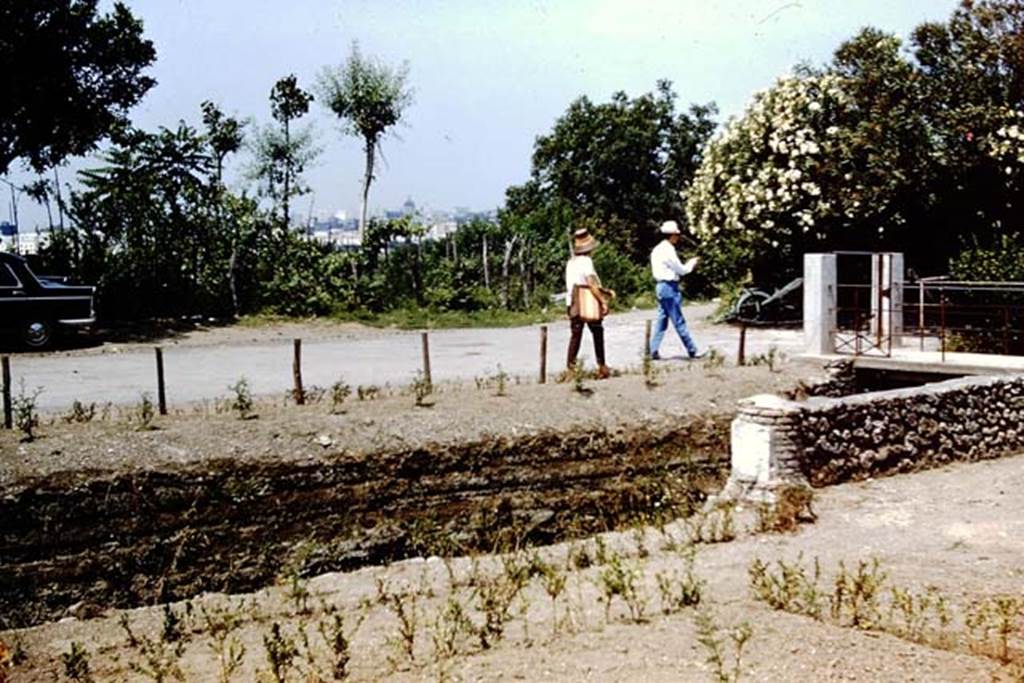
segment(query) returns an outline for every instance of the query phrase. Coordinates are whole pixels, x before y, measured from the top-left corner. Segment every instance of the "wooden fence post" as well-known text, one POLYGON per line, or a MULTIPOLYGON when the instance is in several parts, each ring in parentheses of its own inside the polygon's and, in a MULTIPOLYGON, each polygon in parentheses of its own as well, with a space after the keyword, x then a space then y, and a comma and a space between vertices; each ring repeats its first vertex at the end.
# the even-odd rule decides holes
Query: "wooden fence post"
POLYGON ((161 416, 167 416, 167 410, 164 369, 163 356, 161 347, 155 347, 155 351, 158 391, 158 409, 161 416))
POLYGON ((745 323, 741 323, 737 362, 737 366, 744 366, 745 362, 746 340, 747 326, 745 323))
POLYGON ((651 354, 650 346, 652 330, 652 323, 649 319, 645 321, 645 330, 643 354, 643 358, 648 358, 651 354))
POLYGON ((541 384, 546 384, 547 358, 548 327, 545 324, 540 327, 540 359, 539 382, 541 384))
POLYGON ((422 346, 423 370, 423 377, 429 389, 432 391, 432 379, 429 348, 429 340, 427 331, 421 334, 422 346))
POLYGON ((13 428, 13 409, 11 393, 11 382, 10 361, 9 357, 5 355, 0 361, 2 363, 3 397, 4 428, 9 430, 13 428))
POLYGON ((305 396, 302 379, 301 368, 301 339, 294 339, 293 370, 293 397, 297 405, 305 405, 305 396))

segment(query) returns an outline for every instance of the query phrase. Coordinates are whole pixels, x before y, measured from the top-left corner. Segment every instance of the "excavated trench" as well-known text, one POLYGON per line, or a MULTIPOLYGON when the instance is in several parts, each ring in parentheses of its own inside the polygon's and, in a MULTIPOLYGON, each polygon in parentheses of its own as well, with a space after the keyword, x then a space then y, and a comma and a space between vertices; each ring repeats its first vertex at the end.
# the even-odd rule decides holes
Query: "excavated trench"
POLYGON ((524 543, 549 543, 616 527, 636 519, 687 514, 724 481, 728 468, 729 414, 722 413, 613 431, 576 430, 491 438, 463 444, 439 444, 365 455, 341 455, 323 462, 242 464, 228 459, 173 471, 149 471, 117 476, 101 474, 47 477, 0 499, 0 631, 64 617, 72 605, 122 608, 188 598, 205 591, 250 592, 294 570, 305 576, 381 563, 411 556, 493 550, 524 543))

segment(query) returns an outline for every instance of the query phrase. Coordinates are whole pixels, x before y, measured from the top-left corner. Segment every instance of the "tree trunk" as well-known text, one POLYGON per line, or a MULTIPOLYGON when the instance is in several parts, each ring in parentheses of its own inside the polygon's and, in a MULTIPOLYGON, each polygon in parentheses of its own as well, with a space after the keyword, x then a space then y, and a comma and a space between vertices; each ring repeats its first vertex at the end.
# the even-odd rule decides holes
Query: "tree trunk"
POLYGON ((518 236, 514 236, 505 242, 505 247, 502 268, 502 277, 501 304, 503 308, 510 309, 510 301, 509 297, 510 291, 510 273, 509 273, 512 256, 518 236))
POLYGON ((359 227, 360 231, 360 239, 361 243, 365 240, 366 230, 366 220, 368 208, 368 197, 369 191, 373 178, 373 172, 375 152, 375 148, 374 141, 366 139, 364 148, 366 159, 365 171, 364 175, 359 227))
POLYGON ((286 233, 290 226, 290 194, 292 167, 292 151, 290 145, 290 129, 288 120, 286 118, 284 124, 285 146, 285 168, 284 179, 283 200, 282 204, 283 212, 283 223, 286 233))
POLYGON ((482 243, 482 260, 484 283, 486 289, 490 290, 489 258, 488 251, 488 243, 487 234, 484 232, 482 243))
POLYGON ((423 293, 423 287, 421 267, 422 259, 422 244, 421 240, 417 240, 416 248, 413 252, 413 274, 414 295, 418 306, 422 307, 425 305, 423 293))
POLYGON ((232 303, 233 316, 237 319, 239 316, 239 305, 237 291, 237 273, 236 275, 238 248, 237 242, 233 242, 229 262, 229 286, 232 303))
POLYGON ((58 213, 58 224, 62 232, 65 228, 64 219, 64 206, 59 177, 58 170, 55 166, 53 170, 54 176, 54 183, 58 213))
POLYGON ((526 269, 526 252, 530 242, 526 242, 520 247, 519 258, 519 266, 523 300, 523 304, 524 310, 529 310, 530 304, 530 293, 526 269))

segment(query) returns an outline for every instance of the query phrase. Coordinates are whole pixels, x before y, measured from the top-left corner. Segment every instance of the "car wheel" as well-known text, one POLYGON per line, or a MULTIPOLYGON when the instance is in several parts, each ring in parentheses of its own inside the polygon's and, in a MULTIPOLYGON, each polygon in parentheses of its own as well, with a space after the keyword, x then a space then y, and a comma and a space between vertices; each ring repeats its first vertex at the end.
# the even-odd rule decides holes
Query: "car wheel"
POLYGON ((23 343, 29 347, 38 349, 46 347, 50 342, 52 338, 53 328, 52 323, 44 321, 30 321, 23 326, 21 335, 23 343))

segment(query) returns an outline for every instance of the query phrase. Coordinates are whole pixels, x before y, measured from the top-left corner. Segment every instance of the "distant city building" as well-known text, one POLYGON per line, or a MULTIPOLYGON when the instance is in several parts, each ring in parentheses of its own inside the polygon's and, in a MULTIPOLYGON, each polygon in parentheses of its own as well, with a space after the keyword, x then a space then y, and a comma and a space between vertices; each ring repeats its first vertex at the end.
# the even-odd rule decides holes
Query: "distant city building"
MULTIPOLYGON (((424 239, 432 241, 445 239, 456 233, 460 226, 475 220, 481 220, 493 223, 497 222, 497 210, 473 211, 466 207, 456 207, 453 211, 420 209, 410 196, 398 209, 388 209, 376 214, 376 219, 389 220, 397 220, 405 218, 412 218, 425 227, 424 239)), ((311 239, 323 244, 331 244, 341 248, 353 248, 362 245, 362 237, 357 219, 348 217, 347 212, 339 211, 332 216, 312 221, 307 229, 307 233, 311 239)), ((396 239, 394 244, 404 243, 405 239, 396 239)))
POLYGON ((428 228, 426 235, 426 239, 433 240, 439 240, 444 239, 450 235, 454 234, 458 228, 458 223, 453 220, 448 221, 438 222, 432 223, 428 228))
POLYGON ((339 247, 352 247, 361 245, 361 236, 357 219, 348 219, 346 212, 339 212, 325 220, 314 221, 307 232, 313 240, 325 244, 332 244, 339 247))
POLYGON ((416 214, 417 208, 411 197, 410 197, 402 204, 401 212, 403 216, 412 216, 416 214))
POLYGON ((35 255, 49 243, 49 233, 36 231, 28 233, 20 233, 16 225, 3 221, 0 225, 0 251, 10 252, 25 255, 35 255))

